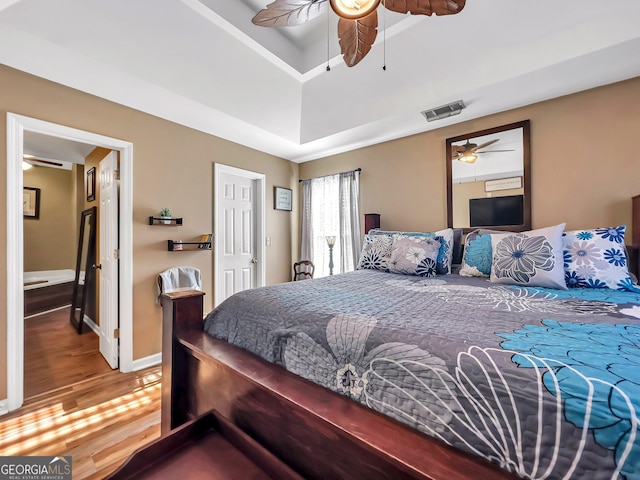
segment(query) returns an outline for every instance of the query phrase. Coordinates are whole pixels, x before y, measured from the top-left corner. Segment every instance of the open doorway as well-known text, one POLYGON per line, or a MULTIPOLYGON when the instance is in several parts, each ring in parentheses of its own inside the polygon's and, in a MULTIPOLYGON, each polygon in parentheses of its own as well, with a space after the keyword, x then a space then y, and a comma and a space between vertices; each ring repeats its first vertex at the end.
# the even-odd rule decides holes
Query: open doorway
POLYGON ((24 383, 25 402, 36 396, 109 371, 117 366, 117 355, 100 348, 104 329, 100 321, 101 305, 99 291, 102 269, 98 270, 100 245, 96 240, 99 221, 111 220, 117 232, 117 213, 113 219, 101 212, 101 189, 96 188, 96 172, 102 159, 110 155, 112 151, 92 145, 26 131, 23 140, 24 153, 23 174, 25 209, 23 225, 24 305, 25 312, 24 383))
POLYGON ((120 264, 117 280, 119 287, 119 297, 118 308, 113 308, 113 314, 118 316, 120 328, 120 372, 133 371, 132 319, 132 201, 133 145, 128 142, 27 117, 7 113, 7 308, 7 370, 8 410, 14 410, 22 405, 24 397, 24 324, 23 317, 24 305, 23 288, 24 280, 23 243, 24 239, 23 222, 23 184, 22 165, 24 150, 24 132, 29 132, 96 146, 118 152, 120 159, 119 176, 120 180, 118 214, 121 223, 118 235, 118 256, 120 264))

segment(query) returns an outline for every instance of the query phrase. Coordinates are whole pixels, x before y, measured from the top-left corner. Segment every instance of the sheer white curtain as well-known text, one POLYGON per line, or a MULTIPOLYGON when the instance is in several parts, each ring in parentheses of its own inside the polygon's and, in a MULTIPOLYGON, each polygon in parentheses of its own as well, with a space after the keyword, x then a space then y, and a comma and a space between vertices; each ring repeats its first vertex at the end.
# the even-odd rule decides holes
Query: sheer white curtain
POLYGON ((360 255, 360 219, 358 202, 359 194, 359 171, 353 171, 303 181, 303 200, 301 254, 301 259, 309 259, 315 264, 315 278, 329 275, 329 247, 326 240, 326 236, 335 236, 336 240, 333 250, 333 274, 341 273, 353 270, 360 255))

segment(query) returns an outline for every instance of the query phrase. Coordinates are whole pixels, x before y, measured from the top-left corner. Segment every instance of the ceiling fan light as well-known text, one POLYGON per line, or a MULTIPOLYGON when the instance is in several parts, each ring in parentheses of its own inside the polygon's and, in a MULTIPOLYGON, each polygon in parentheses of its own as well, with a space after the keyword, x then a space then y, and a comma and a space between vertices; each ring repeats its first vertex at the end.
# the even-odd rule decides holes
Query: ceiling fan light
POLYGON ((335 13, 340 17, 351 20, 362 18, 368 15, 378 7, 380 0, 330 0, 330 4, 335 13))
POLYGON ((476 155, 472 153, 470 154, 466 154, 459 158, 459 161, 461 161, 465 163, 471 164, 475 163, 477 159, 477 155, 476 155))

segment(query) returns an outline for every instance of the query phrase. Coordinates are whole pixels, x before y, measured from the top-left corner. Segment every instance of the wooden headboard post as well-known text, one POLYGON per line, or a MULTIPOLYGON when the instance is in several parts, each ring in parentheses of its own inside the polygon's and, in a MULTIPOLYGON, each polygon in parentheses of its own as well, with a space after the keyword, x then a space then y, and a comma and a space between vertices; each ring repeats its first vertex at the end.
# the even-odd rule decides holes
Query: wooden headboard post
POLYGON ((165 434, 182 423, 181 416, 186 410, 182 404, 187 397, 181 393, 185 391, 185 383, 187 379, 187 371, 175 371, 186 368, 186 362, 174 362, 174 356, 183 354, 176 341, 176 335, 187 330, 203 330, 203 300, 204 292, 193 290, 161 294, 161 301, 163 312, 162 337, 162 384, 161 407, 161 433, 165 434))

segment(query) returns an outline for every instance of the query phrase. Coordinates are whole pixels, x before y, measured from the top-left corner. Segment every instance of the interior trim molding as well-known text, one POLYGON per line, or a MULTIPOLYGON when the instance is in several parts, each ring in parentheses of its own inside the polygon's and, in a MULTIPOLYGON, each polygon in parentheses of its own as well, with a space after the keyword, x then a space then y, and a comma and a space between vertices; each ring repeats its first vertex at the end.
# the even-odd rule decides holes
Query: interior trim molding
POLYGON ((7 319, 7 408, 10 412, 20 407, 24 399, 24 303, 22 286, 24 281, 23 244, 24 233, 23 228, 22 200, 23 182, 22 167, 24 131, 28 131, 89 144, 118 151, 120 155, 120 183, 119 234, 120 250, 119 275, 120 371, 125 372, 133 372, 133 304, 132 299, 133 273, 133 143, 8 112, 7 117, 7 208, 6 215, 7 237, 7 303, 6 307, 7 319))
POLYGON ((158 365, 162 363, 162 352, 158 352, 158 353, 142 358, 133 361, 133 371, 137 371, 141 370, 158 365))

